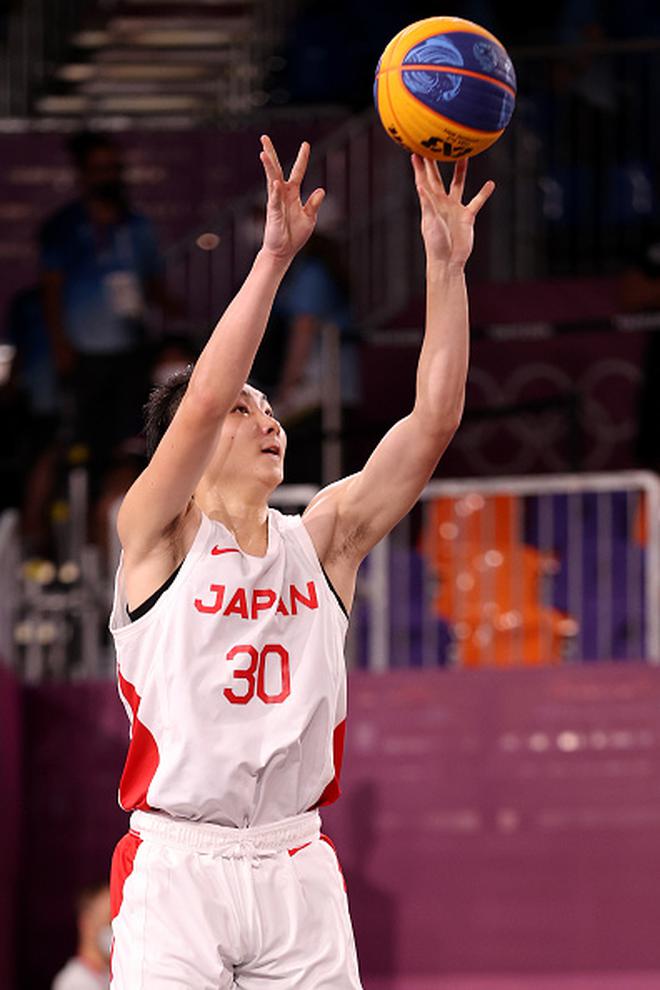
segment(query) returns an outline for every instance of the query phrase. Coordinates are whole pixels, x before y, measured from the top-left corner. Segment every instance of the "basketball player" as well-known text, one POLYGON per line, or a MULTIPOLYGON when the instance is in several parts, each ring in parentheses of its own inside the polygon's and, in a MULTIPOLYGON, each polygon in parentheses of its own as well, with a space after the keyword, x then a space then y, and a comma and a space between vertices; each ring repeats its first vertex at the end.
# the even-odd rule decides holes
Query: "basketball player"
POLYGON ((346 710, 343 646, 359 563, 417 500, 461 419, 468 359, 468 315, 464 267, 472 248, 474 218, 495 187, 491 181, 465 206, 462 201, 467 164, 457 163, 448 193, 434 164, 412 157, 427 257, 427 316, 413 411, 385 435, 362 471, 320 491, 300 517, 287 517, 268 507, 269 494, 282 482, 286 437, 265 396, 246 383, 277 289, 290 263, 312 233, 324 192, 317 188, 303 204, 299 193, 310 153, 304 142, 286 181, 272 142, 263 136, 261 156, 269 191, 263 244, 244 283, 217 326, 193 369, 171 379, 152 396, 146 432, 153 456, 124 499, 117 522, 123 548, 111 624, 117 648, 120 692, 131 721, 131 741, 120 785, 120 804, 132 812, 130 830, 115 850, 112 872, 114 990, 262 990, 350 990, 361 987, 343 880, 332 846, 320 833, 318 807, 337 798, 346 710))

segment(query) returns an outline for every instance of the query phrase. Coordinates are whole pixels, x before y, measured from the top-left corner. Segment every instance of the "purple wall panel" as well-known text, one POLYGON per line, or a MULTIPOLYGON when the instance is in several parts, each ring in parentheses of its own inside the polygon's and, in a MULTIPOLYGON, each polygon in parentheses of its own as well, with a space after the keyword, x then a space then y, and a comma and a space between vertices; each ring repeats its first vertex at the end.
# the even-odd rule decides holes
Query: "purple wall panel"
MULTIPOLYGON (((636 467, 634 443, 638 427, 639 388, 649 334, 642 332, 576 331, 552 337, 533 340, 507 340, 477 339, 472 343, 465 416, 459 430, 442 459, 439 474, 448 477, 530 474, 572 470, 571 457, 576 447, 581 470, 622 470, 636 467), (576 424, 569 417, 568 407, 488 419, 471 418, 471 414, 525 403, 567 399, 573 393, 580 397, 576 424)), ((362 366, 370 370, 363 378, 365 415, 380 424, 407 414, 414 400, 415 370, 418 352, 416 347, 365 346, 362 366)))
POLYGON ((118 807, 116 797, 118 781, 128 740, 128 723, 113 683, 45 684, 26 689, 24 698, 26 803, 28 811, 25 829, 22 874, 23 907, 20 946, 20 990, 48 990, 53 975, 75 948, 74 898, 78 889, 108 877, 111 854, 117 840, 126 830, 126 817, 118 807))
POLYGON ((342 800, 325 814, 326 828, 335 839, 345 867, 364 972, 436 973, 469 971, 660 969, 660 944, 656 932, 660 908, 660 730, 660 671, 648 667, 600 665, 595 668, 501 672, 400 672, 381 677, 354 674, 351 685, 347 751, 342 800))
MULTIPOLYGON (((325 829, 336 843, 346 875, 364 975, 387 989, 392 974, 426 977, 452 972, 532 972, 660 969, 657 919, 660 914, 660 671, 641 664, 599 665, 555 670, 393 673, 381 676, 353 674, 349 694, 349 723, 342 800, 324 812, 325 829)), ((127 822, 115 803, 116 786, 127 741, 127 723, 112 684, 42 686, 26 693, 28 795, 21 987, 39 990, 72 946, 71 896, 74 888, 106 872, 113 845, 127 822)))
POLYGON ((10 990, 14 988, 14 958, 16 927, 17 890, 21 802, 21 720, 20 687, 0 661, 0 793, 2 797, 2 813, 0 817, 0 987, 10 990))

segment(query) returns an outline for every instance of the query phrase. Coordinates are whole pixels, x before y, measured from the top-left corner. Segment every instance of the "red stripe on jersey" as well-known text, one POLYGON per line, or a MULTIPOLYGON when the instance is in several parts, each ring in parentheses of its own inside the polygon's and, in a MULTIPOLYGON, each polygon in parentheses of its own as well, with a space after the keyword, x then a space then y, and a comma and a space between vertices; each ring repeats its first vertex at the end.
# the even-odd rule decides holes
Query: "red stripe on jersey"
POLYGON ((346 720, 344 720, 336 726, 333 735, 333 760, 335 772, 334 777, 326 787, 317 802, 308 810, 333 803, 339 797, 341 792, 339 782, 343 759, 345 736, 346 720))
MULTIPOLYGON (((112 921, 118 916, 123 898, 124 885, 133 870, 136 853, 142 841, 139 835, 133 832, 128 832, 116 845, 112 858, 110 876, 110 891, 111 915, 112 921)), ((112 979, 112 956, 114 948, 114 939, 113 941, 110 958, 110 974, 112 979)))
POLYGON ((211 555, 219 555, 225 553, 240 553, 241 551, 235 548, 221 548, 216 545, 211 550, 211 555))
POLYGON ((127 755, 119 787, 119 803, 125 811, 138 810, 151 810, 146 798, 148 788, 159 764, 159 755, 156 742, 151 732, 138 718, 138 710, 141 699, 133 685, 125 679, 119 670, 118 675, 120 691, 132 712, 131 736, 127 755))

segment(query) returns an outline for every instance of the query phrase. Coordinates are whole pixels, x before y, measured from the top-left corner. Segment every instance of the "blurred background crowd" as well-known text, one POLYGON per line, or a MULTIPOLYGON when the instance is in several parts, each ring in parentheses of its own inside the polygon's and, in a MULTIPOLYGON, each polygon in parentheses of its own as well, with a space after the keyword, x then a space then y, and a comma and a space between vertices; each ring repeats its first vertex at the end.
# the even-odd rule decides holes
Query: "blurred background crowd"
MULTIPOLYGON (((436 777, 416 817, 435 833, 417 846, 448 870, 447 901, 420 877, 417 895, 453 934, 434 963, 432 935, 396 883, 382 885, 368 869, 368 838, 386 861, 397 813, 384 779, 351 778, 334 826, 345 841, 366 987, 435 988, 446 971, 654 970, 660 987, 660 955, 643 922, 658 897, 645 880, 660 864, 650 839, 660 820, 660 740, 647 699, 657 690, 652 661, 660 660, 660 141, 656 120, 660 88, 660 8, 650 0, 568 0, 524 7, 495 0, 459 0, 450 11, 422 2, 352 0, 6 0, 0 12, 0 553, 0 659, 5 790, 16 797, 16 811, 6 818, 2 875, 0 986, 41 990, 77 951, 55 989, 107 985, 105 862, 125 823, 113 803, 126 732, 112 686, 112 657, 105 627, 118 551, 113 522, 120 498, 145 464, 140 412, 151 387, 193 361, 245 274, 260 243, 264 201, 258 156, 260 133, 269 132, 286 164, 303 138, 312 142, 309 190, 322 183, 328 192, 316 233, 284 279, 251 380, 267 392, 290 437, 281 506, 296 511, 319 485, 359 468, 379 438, 410 407, 424 315, 424 262, 408 157, 385 136, 371 104, 374 68, 385 44, 407 23, 439 13, 466 17, 493 31, 509 49, 518 75, 517 111, 503 139, 469 165, 469 187, 494 177, 498 190, 479 219, 469 273, 472 355, 464 422, 420 506, 364 569, 348 649, 355 694, 354 756, 367 766, 387 723, 394 736, 390 757, 410 786, 422 764, 436 777), (568 917, 542 863, 555 862, 538 836, 556 830, 567 851, 557 870, 585 867, 568 936, 557 919, 554 962, 541 946, 548 917, 568 917), (517 956, 531 887, 506 897, 511 839, 525 828, 538 900, 536 935, 517 956), (481 913, 450 864, 485 866, 469 844, 474 835, 493 839, 493 904, 481 913), (538 813, 542 781, 556 781, 581 759, 579 775, 604 791, 589 804, 581 788, 556 796, 566 820, 538 813), (532 666, 555 705, 542 705, 527 682, 516 681, 515 704, 504 701, 507 681, 423 682, 413 678, 459 671, 511 678, 532 666), (499 805, 472 758, 495 751, 517 763, 518 787, 499 805), (620 872, 607 890, 596 879, 635 837, 635 883, 620 872), (469 797, 440 760, 448 748, 476 787, 469 797), (368 685, 375 674, 395 678, 376 717, 368 685), (451 928, 483 934, 475 957, 451 928), (496 901, 507 904, 507 934, 497 938, 496 901), (525 760, 554 753, 557 762, 530 771, 525 760), (456 723, 447 692, 461 705, 471 729, 456 723), (497 718, 481 719, 493 693, 502 699, 497 718), (414 713, 418 702, 427 714, 425 736, 414 713)), ((416 866, 400 861, 400 882, 416 866)))

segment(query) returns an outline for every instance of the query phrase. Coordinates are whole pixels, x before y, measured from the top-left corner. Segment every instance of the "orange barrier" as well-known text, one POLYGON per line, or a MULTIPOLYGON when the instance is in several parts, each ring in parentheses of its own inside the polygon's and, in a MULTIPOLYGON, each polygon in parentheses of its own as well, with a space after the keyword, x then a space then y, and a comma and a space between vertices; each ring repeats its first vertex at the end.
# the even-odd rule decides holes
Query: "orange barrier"
POLYGON ((439 584, 433 603, 437 614, 452 626, 455 642, 455 662, 466 667, 534 665, 559 662, 564 654, 567 638, 576 635, 578 625, 573 618, 543 602, 542 581, 556 572, 560 563, 553 554, 542 552, 521 542, 521 501, 513 495, 482 496, 474 493, 458 498, 442 498, 430 503, 423 540, 424 555, 439 584))

